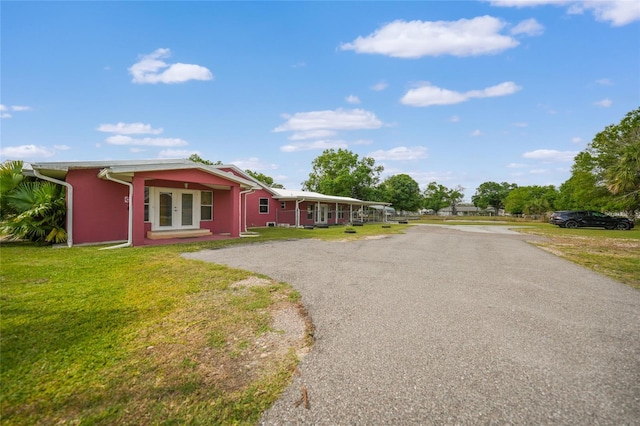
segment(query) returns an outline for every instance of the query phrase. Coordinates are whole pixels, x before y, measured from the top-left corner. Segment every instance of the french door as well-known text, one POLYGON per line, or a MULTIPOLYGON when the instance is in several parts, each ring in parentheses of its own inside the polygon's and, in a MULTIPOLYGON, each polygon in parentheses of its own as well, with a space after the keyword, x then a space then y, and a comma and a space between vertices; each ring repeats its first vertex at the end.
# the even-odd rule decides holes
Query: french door
POLYGON ((324 204, 320 204, 319 207, 318 212, 317 223, 324 224, 328 223, 327 222, 328 205, 324 204))
POLYGON ((154 188, 156 204, 154 219, 152 222, 152 229, 157 230, 189 229, 199 227, 200 216, 199 218, 200 209, 195 207, 200 203, 200 195, 199 191, 177 189, 175 188, 154 188))

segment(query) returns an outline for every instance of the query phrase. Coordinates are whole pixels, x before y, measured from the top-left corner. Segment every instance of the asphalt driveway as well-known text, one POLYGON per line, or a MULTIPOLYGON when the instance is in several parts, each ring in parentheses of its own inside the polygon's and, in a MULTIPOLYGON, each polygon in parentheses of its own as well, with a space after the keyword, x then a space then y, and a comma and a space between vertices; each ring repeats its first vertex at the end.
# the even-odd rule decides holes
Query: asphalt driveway
POLYGON ((524 424, 627 425, 640 424, 640 292, 529 245, 521 234, 474 232, 438 227, 414 226, 404 235, 355 242, 285 241, 203 251, 187 256, 255 271, 289 283, 299 290, 315 325, 316 344, 299 366, 301 374, 262 419, 261 424, 524 424), (310 408, 294 405, 306 386, 310 408))

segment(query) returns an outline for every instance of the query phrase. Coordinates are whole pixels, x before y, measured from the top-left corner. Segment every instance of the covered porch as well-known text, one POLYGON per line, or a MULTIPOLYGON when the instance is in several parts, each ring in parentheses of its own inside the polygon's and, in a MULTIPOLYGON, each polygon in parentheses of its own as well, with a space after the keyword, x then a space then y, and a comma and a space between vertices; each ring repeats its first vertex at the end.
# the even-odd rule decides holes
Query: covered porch
POLYGON ((254 183, 214 167, 185 160, 149 160, 145 161, 108 161, 32 164, 35 176, 66 186, 67 192, 67 223, 68 245, 102 243, 125 240, 120 247, 164 244, 196 238, 236 238, 240 236, 242 220, 240 207, 242 194, 255 188, 254 183))
MULTIPOLYGON (((360 200, 348 197, 332 196, 306 191, 295 191, 280 189, 272 189, 278 193, 273 197, 282 202, 286 202, 290 209, 277 211, 276 225, 286 225, 298 227, 311 226, 327 226, 345 224, 364 221, 369 206, 379 206, 383 211, 391 204, 378 202, 360 200)), ((379 217, 381 222, 386 222, 386 214, 379 217)))

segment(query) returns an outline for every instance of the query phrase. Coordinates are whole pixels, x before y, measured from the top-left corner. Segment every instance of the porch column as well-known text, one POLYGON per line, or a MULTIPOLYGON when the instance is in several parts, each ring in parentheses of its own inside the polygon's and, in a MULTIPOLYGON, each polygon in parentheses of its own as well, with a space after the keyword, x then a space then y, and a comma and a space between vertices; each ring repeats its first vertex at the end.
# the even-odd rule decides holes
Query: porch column
POLYGON ((300 210, 299 206, 302 201, 295 200, 295 226, 297 229, 300 225, 300 210))
POLYGON ((132 182, 133 186, 133 200, 129 200, 129 208, 133 209, 132 238, 132 242, 133 246, 139 246, 144 245, 145 234, 144 211, 144 201, 145 178, 134 175, 132 182))
POLYGON ((314 224, 319 222, 320 210, 320 203, 318 200, 316 206, 316 211, 314 224))
POLYGON ((335 213, 334 211, 335 217, 335 223, 337 226, 338 222, 338 203, 336 203, 335 206, 335 213))

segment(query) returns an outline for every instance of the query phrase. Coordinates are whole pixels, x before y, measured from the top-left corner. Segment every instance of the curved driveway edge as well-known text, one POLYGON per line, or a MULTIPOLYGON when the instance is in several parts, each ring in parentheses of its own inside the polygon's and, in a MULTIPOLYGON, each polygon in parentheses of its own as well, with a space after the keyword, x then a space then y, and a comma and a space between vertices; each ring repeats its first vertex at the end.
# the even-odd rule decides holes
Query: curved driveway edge
POLYGON ((462 232, 454 229, 413 226, 406 233, 382 239, 347 242, 325 242, 314 240, 273 242, 190 253, 185 256, 258 272, 296 287, 315 324, 316 344, 298 367, 301 373, 262 418, 261 424, 371 424, 598 424, 625 425, 640 424, 640 292, 531 246, 519 235, 462 232), (310 409, 294 405, 300 398, 302 385, 307 389, 310 409))

